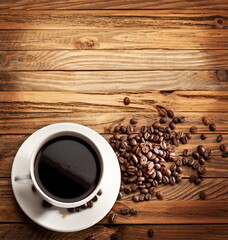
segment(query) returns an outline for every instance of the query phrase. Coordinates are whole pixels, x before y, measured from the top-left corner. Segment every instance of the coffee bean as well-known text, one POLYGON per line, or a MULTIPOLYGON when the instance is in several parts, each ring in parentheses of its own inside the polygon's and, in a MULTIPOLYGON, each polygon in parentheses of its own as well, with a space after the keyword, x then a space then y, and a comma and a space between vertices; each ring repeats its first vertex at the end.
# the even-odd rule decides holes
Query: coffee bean
POLYGON ((167 122, 167 119, 165 117, 161 117, 163 118, 160 118, 160 123, 163 124, 167 122))
POLYGON ((79 207, 82 209, 87 209, 87 204, 84 204, 79 207))
POLYGON ((147 130, 147 126, 142 126, 141 129, 141 133, 145 133, 147 130))
POLYGON ((183 157, 182 160, 182 165, 185 166, 186 166, 188 161, 186 157, 183 157))
POLYGON ((201 139, 204 140, 207 138, 206 134, 202 133, 201 135, 201 139))
POLYGON ((184 123, 185 121, 185 117, 184 116, 180 116, 179 118, 178 116, 178 119, 180 123, 184 123))
POLYGON ((126 194, 130 194, 131 192, 131 188, 129 187, 125 187, 124 190, 125 195, 126 194))
POLYGON ((43 207, 46 208, 51 208, 53 205, 45 200, 43 200, 42 203, 43 207))
POLYGON ((200 157, 199 159, 199 163, 202 165, 206 164, 205 163, 205 161, 203 157, 200 157))
POLYGON ((162 179, 163 184, 166 185, 169 183, 169 178, 167 176, 163 176, 162 179))
POLYGON ((167 113, 167 114, 169 118, 173 118, 174 116, 174 112, 172 110, 168 110, 167 113))
POLYGON ((109 221, 109 223, 113 223, 116 222, 117 218, 117 214, 113 212, 113 213, 110 214, 108 219, 109 221))
POLYGON ((128 208, 123 208, 121 209, 120 210, 120 214, 123 215, 128 215, 130 211, 128 208))
POLYGON ((147 232, 147 234, 149 238, 153 238, 154 236, 154 231, 151 229, 150 228, 147 232))
POLYGON ((84 239, 85 240, 95 240, 95 237, 93 236, 89 236, 84 239))
POLYGON ((197 177, 198 176, 192 175, 189 177, 189 182, 192 183, 194 182, 197 177))
POLYGON ((156 177, 158 180, 162 180, 162 173, 160 171, 156 171, 156 177))
POLYGON ((212 154, 212 153, 211 149, 206 149, 204 155, 203 156, 205 160, 209 160, 211 158, 212 154))
POLYGON ((210 123, 212 124, 209 124, 209 129, 212 131, 216 131, 216 125, 214 123, 210 123))
POLYGON ((137 124, 138 122, 139 121, 135 118, 131 118, 130 121, 131 124, 137 124))
POLYGON ((194 163, 194 159, 192 158, 191 157, 188 161, 187 165, 190 166, 192 166, 194 163))
POLYGON ((204 191, 200 191, 199 194, 200 198, 203 200, 205 200, 207 196, 205 192, 204 191))
POLYGON ((186 133, 186 137, 190 140, 192 137, 190 133, 186 133))
POLYGON ((130 100, 129 97, 125 97, 123 101, 124 105, 129 105, 130 104, 130 100))
POLYGON ((139 201, 144 201, 145 197, 145 194, 140 194, 139 197, 139 201))
POLYGON ((158 191, 157 193, 156 191, 156 195, 157 199, 162 200, 164 197, 162 192, 158 191))
POLYGON ((189 154, 189 150, 187 149, 186 148, 183 152, 183 156, 187 157, 189 154))
POLYGON ((132 195, 132 200, 137 203, 139 202, 139 196, 135 195, 133 197, 132 195))
POLYGON ((183 160, 179 159, 175 162, 176 166, 181 166, 182 165, 182 161, 183 160))
POLYGON ((174 176, 170 176, 169 179, 169 181, 170 185, 174 185, 176 182, 176 180, 174 176))
POLYGON ((178 117, 175 117, 171 120, 176 124, 180 121, 179 120, 178 117))
POLYGON ((205 148, 201 145, 198 145, 197 150, 197 151, 199 154, 199 155, 203 156, 205 152, 205 148))
POLYGON ((176 171, 177 171, 180 175, 183 171, 182 167, 178 166, 176 171))
POLYGON ((223 138, 222 134, 219 134, 216 139, 216 140, 218 143, 222 141, 223 139, 223 138))
POLYGON ((67 208, 68 212, 72 213, 75 212, 75 208, 68 208, 68 210, 67 208))
POLYGON ((136 146, 137 145, 137 141, 133 138, 132 140, 131 138, 130 145, 132 146, 136 146))
POLYGON ((194 164, 192 166, 193 169, 197 169, 199 166, 198 162, 196 161, 194 161, 194 164))
POLYGON ((187 142, 187 137, 185 136, 180 138, 180 142, 183 144, 186 144, 187 142))
POLYGON ((209 125, 210 121, 208 117, 204 116, 203 118, 202 116, 202 121, 204 125, 209 125))
POLYGON ((121 240, 120 236, 117 235, 117 234, 113 234, 110 236, 110 240, 121 240))
POLYGON ((130 209, 130 214, 133 215, 137 215, 138 213, 136 209, 130 209))
POLYGON ((226 158, 227 156, 228 158, 228 151, 224 151, 222 154, 222 157, 226 158))
POLYGON ((181 182, 182 178, 181 176, 177 176, 176 179, 176 183, 177 183, 181 182))
POLYGON ((100 189, 97 194, 97 195, 101 196, 99 195, 102 195, 103 192, 102 189, 100 189))
POLYGON ((160 123, 158 122, 156 122, 152 124, 152 126, 154 129, 158 129, 160 127, 160 123))
POLYGON ((170 122, 169 125, 170 129, 173 129, 171 130, 175 129, 176 126, 174 122, 170 122))
POLYGON ((199 157, 199 153, 195 151, 192 153, 192 155, 194 159, 198 159, 199 157))
POLYGON ((139 191, 143 194, 147 194, 148 193, 148 189, 144 188, 139 191))
POLYGON ((164 173, 167 177, 170 177, 171 175, 171 170, 170 169, 166 169, 164 173))
POLYGON ((150 200, 152 196, 150 195, 152 194, 148 193, 145 195, 145 200, 148 201, 150 200))
POLYGON ((202 175, 206 173, 206 169, 205 165, 202 165, 198 166, 198 172, 201 176, 202 175))
POLYGON ((176 165, 171 165, 170 168, 171 171, 175 171, 177 167, 176 165))
POLYGON ((219 151, 223 151, 222 152, 226 150, 226 148, 225 144, 221 144, 219 148, 221 150, 219 151))
POLYGON ((199 185, 200 184, 202 180, 200 178, 196 178, 194 181, 195 186, 196 185, 199 185))
POLYGON ((197 131, 197 127, 196 126, 192 126, 191 128, 190 126, 190 132, 192 133, 196 133, 197 131))
POLYGON ((155 188, 154 187, 150 187, 148 190, 148 192, 152 195, 154 195, 155 191, 155 188))
POLYGON ((122 134, 126 133, 127 128, 125 126, 121 126, 120 129, 121 133, 124 133, 122 134))
POLYGON ((88 208, 92 208, 93 207, 93 203, 94 202, 91 201, 87 202, 87 204, 88 208))
POLYGON ((130 134, 134 132, 134 126, 132 125, 128 125, 127 128, 127 133, 130 134))
POLYGON ((130 189, 131 187, 131 192, 133 192, 137 191, 138 187, 138 185, 136 184, 135 184, 131 185, 130 189))
POLYGON ((114 130, 115 132, 119 132, 120 130, 120 126, 118 125, 116 126, 115 126, 114 130))

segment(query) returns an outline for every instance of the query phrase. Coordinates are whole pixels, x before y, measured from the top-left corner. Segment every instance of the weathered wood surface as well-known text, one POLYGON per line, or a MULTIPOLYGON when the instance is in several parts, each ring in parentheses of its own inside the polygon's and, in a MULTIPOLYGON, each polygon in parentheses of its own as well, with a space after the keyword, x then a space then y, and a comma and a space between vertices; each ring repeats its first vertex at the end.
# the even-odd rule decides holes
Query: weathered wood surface
POLYGON ((116 50, 104 51, 106 50, 92 51, 85 50, 75 51, 60 50, 58 51, 0 51, 0 71, 9 70, 181 70, 185 69, 192 70, 211 70, 226 69, 228 66, 228 50, 150 50, 116 50))
POLYGON ((143 26, 138 29, 125 29, 115 30, 106 29, 108 30, 96 29, 90 30, 88 35, 88 30, 80 30, 76 29, 64 30, 14 30, 0 31, 0 50, 64 50, 62 49, 74 50, 89 49, 87 50, 106 49, 108 50, 113 49, 153 49, 157 48, 168 49, 228 49, 228 31, 224 31, 220 29, 180 29, 145 29, 143 26))
POLYGON ((121 11, 115 10, 100 10, 96 11, 92 10, 82 11, 63 10, 59 11, 58 10, 42 11, 28 11, 18 10, 16 11, 2 10, 0 14, 0 29, 47 29, 75 29, 80 30, 85 29, 89 30, 96 29, 143 29, 162 29, 166 28, 175 29, 212 29, 217 28, 221 29, 228 28, 227 20, 228 10, 209 10, 205 11, 197 10, 185 10, 182 9, 178 10, 136 10, 121 11))
POLYGON ((226 0, 201 0, 189 1, 185 0, 181 1, 165 0, 153 0, 155 1, 147 0, 142 1, 140 0, 124 0, 126 1, 118 0, 108 0, 110 1, 102 0, 63 0, 40 0, 39 2, 31 0, 10 0, 12 1, 5 0, 0 1, 0 9, 15 9, 13 10, 22 9, 31 10, 42 9, 46 9, 50 10, 57 9, 61 10, 64 9, 83 9, 81 10, 90 9, 150 9, 201 9, 204 11, 207 9, 226 9, 228 8, 226 0))
POLYGON ((220 240, 227 240, 228 234, 228 225, 226 224, 221 225, 217 224, 203 225, 197 225, 193 224, 189 225, 177 225, 173 224, 169 225, 120 225, 117 226, 111 225, 96 225, 86 230, 78 232, 72 233, 60 233, 47 230, 41 227, 36 224, 28 223, 30 224, 0 224, 0 235, 2 236, 2 240, 14 239, 15 240, 26 240, 30 239, 43 240, 69 240, 76 239, 80 240, 84 239, 89 236, 96 236, 96 239, 103 240, 110 239, 110 235, 114 233, 121 237, 121 239, 128 240, 132 240, 132 235, 137 240, 149 240, 147 233, 148 229, 153 229, 154 233, 154 240, 175 240, 179 239, 184 240, 190 240, 194 239, 201 240, 214 240, 216 236, 220 240))
POLYGON ((111 92, 116 91, 142 91, 146 89, 149 90, 193 90, 228 90, 228 74, 225 70, 215 71, 190 71, 185 71, 4 71, 0 72, 0 91, 89 91, 107 91, 111 92))

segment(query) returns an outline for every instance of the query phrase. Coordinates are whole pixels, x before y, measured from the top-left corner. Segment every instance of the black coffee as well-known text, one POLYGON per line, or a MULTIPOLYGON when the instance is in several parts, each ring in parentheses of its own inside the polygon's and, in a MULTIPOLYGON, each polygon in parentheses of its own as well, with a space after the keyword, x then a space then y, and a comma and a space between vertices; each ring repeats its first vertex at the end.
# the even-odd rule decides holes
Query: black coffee
POLYGON ((95 188, 99 180, 101 168, 98 156, 93 148, 86 142, 82 139, 70 136, 63 136, 54 139, 46 143, 37 154, 34 167, 36 180, 42 191, 52 198, 62 202, 71 202, 78 201, 88 196, 95 188))

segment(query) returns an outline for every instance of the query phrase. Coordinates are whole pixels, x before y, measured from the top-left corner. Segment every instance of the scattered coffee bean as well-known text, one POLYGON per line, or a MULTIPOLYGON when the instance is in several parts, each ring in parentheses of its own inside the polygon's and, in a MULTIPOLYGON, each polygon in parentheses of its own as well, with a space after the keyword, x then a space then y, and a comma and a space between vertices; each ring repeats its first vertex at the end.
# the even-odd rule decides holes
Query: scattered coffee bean
POLYGON ((181 182, 182 178, 181 176, 177 176, 176 179, 176 183, 177 183, 181 182))
POLYGON ((196 178, 194 181, 195 186, 196 185, 199 185, 200 184, 202 180, 200 178, 196 178))
POLYGON ((94 202, 91 201, 87 202, 87 206, 88 208, 92 208, 93 207, 93 203, 94 202))
POLYGON ((124 133, 122 134, 126 133, 127 128, 125 126, 121 126, 120 129, 121 133, 124 133))
POLYGON ((182 165, 185 166, 186 166, 188 161, 186 157, 183 157, 182 160, 182 165))
POLYGON ((116 222, 117 218, 117 214, 113 212, 113 213, 110 214, 108 219, 109 221, 109 223, 113 223, 116 222))
POLYGON ((150 228, 147 232, 147 234, 149 238, 153 238, 154 236, 154 231, 151 229, 150 228))
POLYGON ((206 134, 202 133, 201 135, 201 139, 204 140, 207 138, 206 134))
POLYGON ((191 175, 189 178, 189 182, 192 183, 194 182, 197 177, 195 175, 191 175))
POLYGON ((184 123, 185 121, 185 117, 183 116, 179 116, 181 117, 178 117, 180 123, 184 123))
POLYGON ((171 130, 175 129, 176 126, 174 122, 170 122, 169 125, 170 129, 173 129, 171 130))
POLYGON ((187 157, 189 154, 189 150, 187 149, 186 148, 183 152, 183 156, 187 157))
POLYGON ((174 117, 172 120, 175 124, 179 123, 179 118, 178 117, 174 117))
POLYGON ((210 121, 209 121, 208 117, 204 116, 202 119, 203 124, 205 125, 209 125, 210 121))
POLYGON ((210 123, 212 124, 209 124, 209 127, 211 131, 216 131, 216 125, 214 123, 210 123))
POLYGON ((177 171, 180 175, 183 171, 182 167, 178 166, 176 171, 177 171))
POLYGON ((196 161, 194 161, 194 164, 192 166, 193 169, 197 169, 199 167, 199 163, 196 161))
POLYGON ((84 239, 85 240, 95 240, 95 237, 93 236, 89 236, 84 239))
POLYGON ((187 144, 187 137, 185 136, 180 138, 180 142, 183 144, 187 144))
POLYGON ((103 191, 102 193, 102 189, 100 189, 97 194, 97 195, 101 196, 99 195, 102 195, 103 191))
POLYGON ((139 197, 139 201, 144 201, 145 197, 145 194, 140 194, 139 197))
POLYGON ((129 187, 125 187, 124 190, 125 195, 126 194, 130 194, 131 192, 131 188, 129 187))
POLYGON ((135 118, 131 118, 130 121, 131 124, 137 124, 138 122, 139 121, 135 118))
POLYGON ((162 200, 164 197, 162 192, 158 191, 157 193, 156 191, 156 195, 157 199, 162 200))
POLYGON ((130 214, 133 215, 137 215, 138 213, 136 209, 130 209, 130 214))
POLYGON ((125 97, 123 101, 124 105, 129 105, 130 104, 130 100, 129 97, 125 97))
POLYGON ((167 113, 167 114, 169 118, 173 118, 174 116, 174 112, 172 110, 168 110, 167 113))
POLYGON ((75 208, 68 208, 68 210, 67 208, 68 212, 72 213, 75 212, 75 208))
POLYGON ((192 166, 194 163, 194 159, 192 158, 191 157, 188 161, 187 165, 190 166, 192 166))
POLYGON ((139 196, 135 195, 132 197, 132 200, 137 203, 139 202, 139 196))
POLYGON ((218 143, 222 141, 223 139, 223 138, 222 134, 219 134, 216 139, 216 140, 218 143))
POLYGON ((118 124, 116 127, 115 125, 114 132, 119 132, 120 130, 120 126, 118 124))
POLYGON ((44 208, 49 208, 53 206, 53 205, 45 200, 44 201, 43 199, 42 204, 44 208))
POLYGON ((203 156, 205 152, 205 148, 201 145, 198 145, 197 150, 198 154, 202 156, 203 156))
POLYGON ((197 131, 197 127, 196 126, 192 126, 191 128, 190 126, 190 132, 192 133, 196 133, 197 131))
POLYGON ((190 133, 186 133, 186 137, 190 140, 192 137, 190 133))
POLYGON ((158 112, 160 115, 160 116, 165 117, 167 115, 167 111, 164 107, 160 106, 157 106, 158 112))
POLYGON ((174 185, 176 182, 176 178, 174 176, 170 176, 169 179, 169 181, 170 185, 174 185))
POLYGON ((221 144, 219 148, 220 150, 220 151, 224 152, 226 149, 226 148, 225 144, 221 144))
POLYGON ((206 169, 205 165, 202 165, 198 166, 198 172, 200 175, 204 175, 206 173, 206 169))
POLYGON ((110 237, 110 240, 121 240, 120 236, 116 234, 112 234, 110 237))
POLYGON ((195 151, 192 153, 192 155, 194 159, 198 159, 199 157, 199 153, 195 151))
POLYGON ((200 198, 203 200, 205 200, 207 196, 205 192, 204 191, 200 191, 199 194, 200 198))
POLYGON ((149 193, 148 192, 145 196, 145 200, 148 201, 151 199, 152 195, 149 193))
POLYGON ((205 163, 205 161, 203 157, 200 157, 199 160, 199 164, 204 165, 205 163))
POLYGON ((122 215, 128 215, 130 211, 128 208, 124 208, 120 209, 121 216, 122 215))
POLYGON ((227 158, 228 156, 228 151, 224 151, 222 154, 222 157, 227 158))
POLYGON ((165 117, 161 117, 163 118, 160 118, 160 123, 163 124, 167 122, 167 119, 165 117))

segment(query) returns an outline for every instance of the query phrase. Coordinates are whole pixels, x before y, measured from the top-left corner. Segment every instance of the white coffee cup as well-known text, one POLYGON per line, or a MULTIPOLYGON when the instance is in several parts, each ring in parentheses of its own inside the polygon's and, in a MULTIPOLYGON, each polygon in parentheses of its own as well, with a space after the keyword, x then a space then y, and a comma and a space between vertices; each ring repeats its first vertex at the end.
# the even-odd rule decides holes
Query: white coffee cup
MULTIPOLYGON (((18 183, 29 184, 33 184, 38 194, 45 200, 51 204, 58 207, 65 208, 69 208, 78 207, 85 204, 95 197, 95 196, 100 189, 100 186, 103 180, 104 171, 107 166, 104 161, 105 157, 101 151, 99 150, 100 140, 102 136, 93 130, 89 128, 82 125, 76 124, 70 124, 73 125, 75 130, 65 128, 66 124, 62 124, 63 128, 54 132, 47 132, 43 138, 39 142, 35 147, 31 155, 30 160, 30 171, 27 173, 23 173, 20 175, 15 177, 14 180, 18 183), (93 148, 97 155, 99 159, 100 163, 100 177, 98 183, 95 188, 88 196, 83 199, 76 202, 66 202, 58 201, 52 198, 45 193, 41 188, 37 182, 34 172, 34 164, 38 153, 42 147, 48 142, 53 139, 62 136, 71 136, 79 138, 85 141, 93 148)), ((61 123, 58 124, 61 125, 61 123)))

